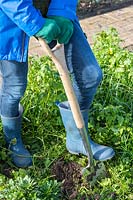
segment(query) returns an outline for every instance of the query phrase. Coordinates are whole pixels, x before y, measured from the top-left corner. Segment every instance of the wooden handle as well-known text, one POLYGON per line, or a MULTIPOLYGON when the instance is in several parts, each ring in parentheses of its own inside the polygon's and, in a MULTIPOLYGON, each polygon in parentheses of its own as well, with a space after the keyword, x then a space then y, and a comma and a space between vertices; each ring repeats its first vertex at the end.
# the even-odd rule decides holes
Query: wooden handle
POLYGON ((76 96, 73 89, 69 75, 69 73, 67 67, 65 63, 61 64, 61 63, 54 54, 46 43, 43 39, 39 38, 39 41, 41 45, 43 48, 44 52, 47 52, 48 56, 51 57, 51 58, 55 65, 57 69, 63 84, 66 95, 68 99, 73 116, 75 122, 77 127, 78 128, 82 138, 85 149, 87 153, 88 159, 88 164, 86 168, 90 167, 91 165, 94 170, 93 163, 93 156, 90 144, 88 138, 87 130, 86 130, 84 122, 79 106, 76 96))
POLYGON ((73 89, 69 75, 69 73, 66 66, 63 66, 57 58, 53 53, 49 47, 43 39, 39 38, 39 41, 45 52, 47 52, 48 56, 52 59, 57 69, 63 84, 65 92, 66 92, 66 95, 68 99, 68 101, 70 105, 71 110, 76 124, 77 128, 80 129, 84 128, 84 123, 80 110, 78 102, 73 89))

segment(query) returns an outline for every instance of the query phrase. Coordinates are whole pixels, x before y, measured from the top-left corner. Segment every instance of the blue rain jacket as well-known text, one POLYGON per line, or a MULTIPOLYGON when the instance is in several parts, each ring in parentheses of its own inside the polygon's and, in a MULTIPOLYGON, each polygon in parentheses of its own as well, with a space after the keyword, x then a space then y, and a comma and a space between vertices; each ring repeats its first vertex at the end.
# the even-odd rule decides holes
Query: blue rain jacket
MULTIPOLYGON (((27 60, 29 37, 34 35, 42 28, 45 23, 45 18, 43 18, 39 10, 38 10, 33 6, 32 1, 33 0, 0 0, 0 60, 15 60, 19 62, 24 62, 27 60)), ((50 15, 63 16, 72 20, 77 20, 76 11, 77 4, 78 0, 51 0, 51 2, 48 11, 48 15, 50 15)))

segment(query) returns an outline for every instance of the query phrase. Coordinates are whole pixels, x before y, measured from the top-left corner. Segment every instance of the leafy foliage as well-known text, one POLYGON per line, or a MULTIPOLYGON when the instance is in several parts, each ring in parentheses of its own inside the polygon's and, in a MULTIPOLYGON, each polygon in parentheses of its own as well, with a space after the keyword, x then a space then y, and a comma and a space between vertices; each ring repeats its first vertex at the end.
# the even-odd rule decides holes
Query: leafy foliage
POLYGON ((8 181, 5 178, 5 177, 1 175, 0 178, 0 199, 9 200, 17 200, 15 199, 22 200, 42 200, 40 199, 49 200, 47 199, 55 200, 59 198, 59 185, 56 180, 50 180, 47 178, 40 181, 41 180, 36 179, 36 181, 25 172, 27 171, 21 170, 18 171, 13 173, 14 177, 8 181), (4 186, 3 184, 4 182, 4 186))
MULTIPOLYGON (((0 200, 46 200, 67 199, 62 194, 60 184, 51 174, 51 166, 56 159, 63 157, 67 162, 74 161, 84 165, 86 161, 85 157, 78 157, 70 154, 66 151, 65 144, 65 131, 60 118, 59 111, 55 104, 56 100, 64 101, 66 98, 59 75, 50 59, 46 57, 38 58, 29 58, 29 80, 27 90, 23 99, 22 100, 22 104, 24 105, 23 136, 24 142, 29 149, 33 156, 33 166, 27 169, 16 169, 10 161, 6 154, 7 152, 4 148, 4 141, 1 133, 0 137, 2 145, 0 154, 1 158, 0 162, 1 164, 0 170, 4 173, 4 168, 9 168, 12 177, 9 178, 2 174, 0 174, 0 200), (5 163, 8 163, 8 167, 5 163)), ((89 199, 110 200, 114 199, 119 200, 126 200, 133 199, 132 190, 132 167, 133 137, 132 116, 133 104, 132 106, 133 94, 133 53, 120 47, 120 39, 117 32, 113 27, 109 31, 104 31, 97 35, 93 49, 97 59, 103 71, 104 75, 103 80, 97 92, 92 106, 90 110, 90 122, 88 126, 92 138, 97 142, 112 146, 116 152, 115 158, 106 162, 106 167, 108 170, 109 176, 100 182, 92 188, 88 187, 86 182, 78 190, 78 195, 75 199, 89 199)), ((0 130, 2 134, 2 129, 0 126, 0 130)))

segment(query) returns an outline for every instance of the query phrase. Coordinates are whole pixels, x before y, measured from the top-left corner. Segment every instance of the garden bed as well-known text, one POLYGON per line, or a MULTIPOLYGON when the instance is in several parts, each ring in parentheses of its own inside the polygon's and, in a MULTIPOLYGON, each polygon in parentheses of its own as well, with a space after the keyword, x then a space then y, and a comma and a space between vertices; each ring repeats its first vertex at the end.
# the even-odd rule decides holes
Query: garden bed
POLYGON ((79 18, 84 18, 86 17, 95 15, 100 14, 114 10, 122 8, 128 6, 133 5, 133 1, 131 0, 116 0, 118 1, 112 0, 102 0, 98 2, 97 2, 94 0, 81 0, 80 2, 77 10, 79 18))

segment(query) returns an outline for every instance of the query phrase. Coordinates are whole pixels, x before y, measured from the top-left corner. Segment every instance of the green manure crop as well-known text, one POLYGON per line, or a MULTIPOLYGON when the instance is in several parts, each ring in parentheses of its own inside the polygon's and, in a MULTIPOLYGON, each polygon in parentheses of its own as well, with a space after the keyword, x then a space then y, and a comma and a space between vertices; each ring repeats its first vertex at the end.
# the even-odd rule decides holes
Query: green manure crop
MULTIPOLYGON (((51 60, 47 57, 30 57, 29 60, 28 86, 22 102, 24 107, 23 132, 23 137, 24 143, 33 156, 33 166, 27 169, 17 169, 11 162, 8 156, 8 152, 4 147, 5 143, 3 137, 2 128, 0 125, 0 200, 60 200, 70 199, 68 195, 63 193, 61 184, 51 173, 51 167, 56 160, 63 157, 66 162, 74 161, 84 166, 87 158, 83 156, 79 157, 68 153, 65 146, 65 130, 62 123, 58 108, 55 104, 56 101, 63 101, 67 99, 57 71, 51 60)), ((99 143, 111 146, 115 149, 116 154, 114 158, 108 161, 104 162, 109 175, 94 186, 90 187, 84 179, 79 187, 77 184, 77 196, 73 199, 82 200, 129 200, 133 199, 133 167, 133 120, 132 116, 133 110, 133 53, 121 47, 121 40, 116 30, 112 28, 107 31, 103 31, 96 36, 93 48, 96 57, 103 71, 103 80, 99 87, 93 103, 90 109, 88 129, 93 140, 99 143)))

